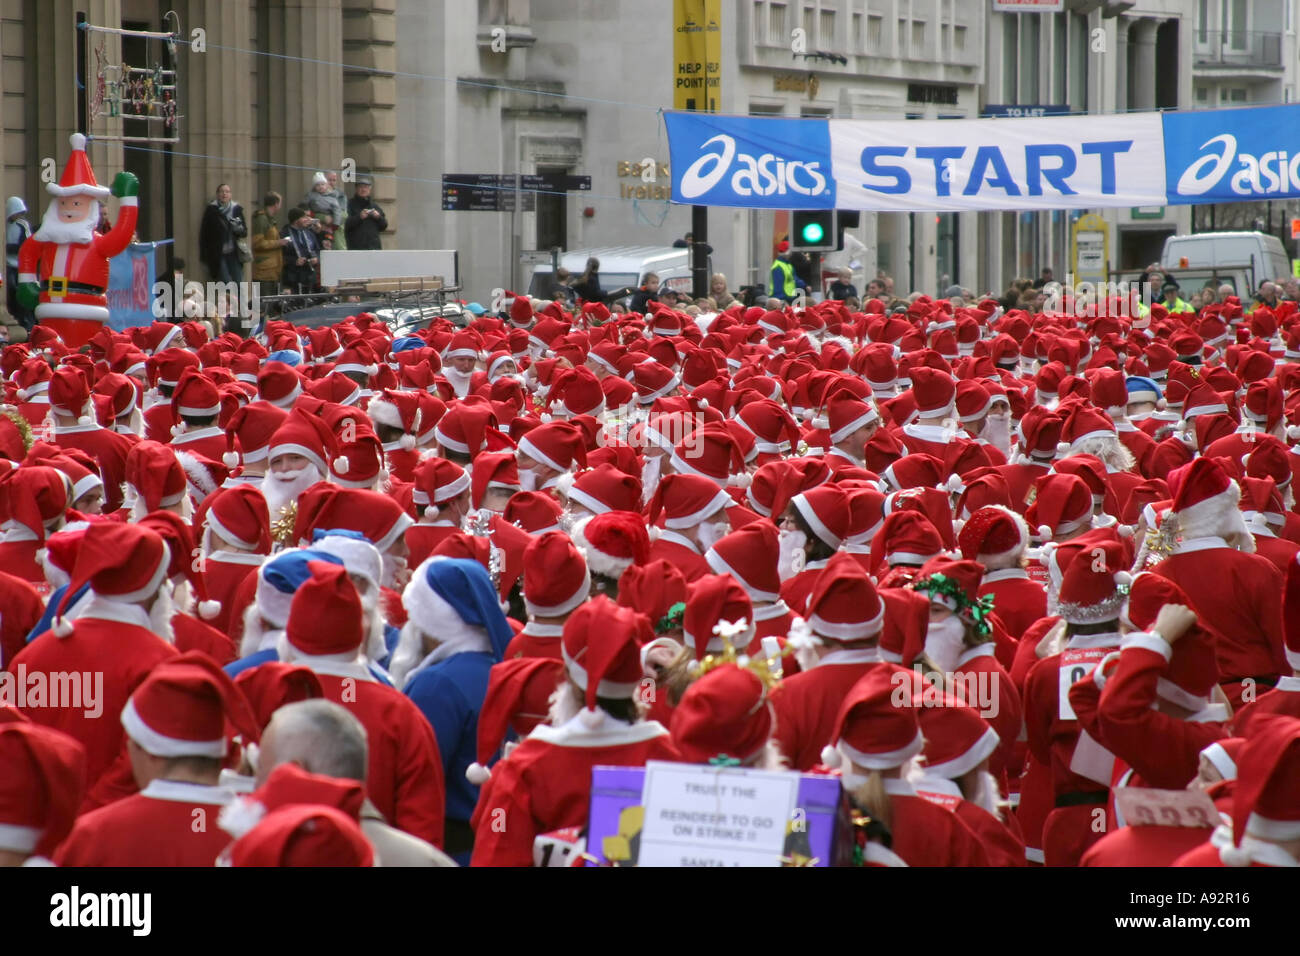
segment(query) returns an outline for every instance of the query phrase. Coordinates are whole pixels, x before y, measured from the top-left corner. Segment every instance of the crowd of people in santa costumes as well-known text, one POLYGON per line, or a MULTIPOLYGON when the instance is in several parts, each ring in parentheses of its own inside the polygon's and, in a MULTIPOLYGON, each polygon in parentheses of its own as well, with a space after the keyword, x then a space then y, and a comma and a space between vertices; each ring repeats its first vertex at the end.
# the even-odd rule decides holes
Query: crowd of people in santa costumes
POLYGON ((74 351, 46 326, 0 352, 0 863, 82 866, 335 865, 530 866, 547 835, 587 826, 593 767, 668 761, 837 775, 851 809, 853 862, 876 866, 1296 865, 1300 851, 1300 519, 1292 486, 1300 460, 1300 318, 1292 302, 1245 312, 1236 300, 1174 315, 1155 304, 1146 320, 1001 310, 992 300, 961 308, 922 295, 898 312, 873 299, 852 313, 840 302, 690 316, 652 302, 649 314, 612 314, 600 303, 566 308, 511 295, 503 312, 399 335, 368 312, 320 329, 271 320, 250 339, 188 323, 103 331, 74 351), (1171 827, 1147 809, 1177 791, 1204 823, 1171 827))

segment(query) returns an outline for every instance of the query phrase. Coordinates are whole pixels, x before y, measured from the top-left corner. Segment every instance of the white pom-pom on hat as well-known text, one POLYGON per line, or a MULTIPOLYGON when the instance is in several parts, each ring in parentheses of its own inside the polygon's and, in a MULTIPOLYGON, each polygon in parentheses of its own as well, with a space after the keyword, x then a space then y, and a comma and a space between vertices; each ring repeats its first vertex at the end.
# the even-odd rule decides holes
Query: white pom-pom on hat
POLYGON ((588 729, 594 730, 600 727, 604 721, 603 713, 597 708, 585 708, 578 714, 578 719, 583 726, 588 729))
POLYGON ((1114 581, 1117 587, 1126 587, 1132 584, 1133 577, 1129 572, 1121 569, 1113 574, 1114 581))
POLYGON ((63 638, 70 636, 73 632, 73 623, 65 617, 59 616, 52 621, 51 631, 56 637, 63 638))
POLYGON ((349 471, 350 466, 350 462, 347 456, 340 456, 334 460, 332 464, 336 473, 343 474, 349 471))
POLYGON ((1252 859, 1251 854, 1243 848, 1230 844, 1221 848, 1219 852, 1221 862, 1226 866, 1233 867, 1245 867, 1250 866, 1252 859))
POLYGON ((491 775, 491 770, 475 761, 467 767, 465 773, 466 779, 472 784, 476 786, 481 786, 489 780, 491 775))
POLYGON ((408 451, 414 448, 416 444, 416 440, 415 436, 405 432, 400 438, 398 443, 400 448, 408 451))
POLYGON ((91 424, 93 420, 91 416, 82 414, 78 418, 78 424, 83 426, 91 424))
POLYGON ((84 150, 86 145, 86 138, 84 134, 78 132, 71 134, 69 140, 71 147, 74 151, 84 150))
POLYGON ((233 469, 239 466, 240 462, 240 457, 238 453, 233 451, 228 451, 222 454, 222 462, 228 469, 233 469))
POLYGON ((200 618, 207 620, 214 619, 221 611, 222 606, 221 602, 209 599, 205 600, 199 602, 196 609, 200 618))
POLYGON ((836 747, 828 744, 821 749, 820 758, 823 765, 832 768, 839 768, 843 763, 843 757, 836 747))
POLYGON ((1050 526, 1046 525, 1039 525, 1036 530, 1039 537, 1046 539, 1053 537, 1053 532, 1050 526))
POLYGON ((1068 455, 1072 446, 1066 442, 1059 442, 1056 447, 1056 452, 1058 456, 1068 455))
POLYGON ((182 436, 185 432, 186 427, 184 423, 179 423, 171 427, 170 432, 173 438, 182 436))

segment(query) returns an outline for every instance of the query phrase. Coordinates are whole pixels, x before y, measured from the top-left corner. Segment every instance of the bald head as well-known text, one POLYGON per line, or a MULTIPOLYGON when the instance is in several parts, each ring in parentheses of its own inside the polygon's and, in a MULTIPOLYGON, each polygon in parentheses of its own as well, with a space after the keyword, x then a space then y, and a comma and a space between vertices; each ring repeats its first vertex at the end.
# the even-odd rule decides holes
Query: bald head
POLYGON ((322 699, 313 699, 288 704, 278 709, 262 735, 257 770, 257 782, 260 787, 274 768, 281 764, 292 763, 309 772, 331 777, 365 782, 367 774, 368 758, 366 733, 360 721, 341 705, 322 699))

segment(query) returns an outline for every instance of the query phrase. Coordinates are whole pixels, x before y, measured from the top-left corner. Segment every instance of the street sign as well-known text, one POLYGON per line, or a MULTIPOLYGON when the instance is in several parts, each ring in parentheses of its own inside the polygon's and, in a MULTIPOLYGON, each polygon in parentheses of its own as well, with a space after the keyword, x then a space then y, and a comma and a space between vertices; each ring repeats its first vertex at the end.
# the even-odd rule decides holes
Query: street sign
POLYGON ((674 0, 673 41, 673 83, 674 109, 716 112, 720 101, 721 83, 721 0, 674 0))
POLYGON ((1079 218, 1072 227, 1072 240, 1073 258, 1072 271, 1075 282, 1088 281, 1105 281, 1108 275, 1107 264, 1109 260, 1109 230, 1105 220, 1094 214, 1087 214, 1079 218))
POLYGON ((555 193, 571 191, 591 191, 591 177, 587 175, 549 174, 525 174, 520 176, 520 189, 526 191, 535 191, 555 193))
MULTIPOLYGON (((442 209, 446 211, 515 211, 515 201, 518 177, 514 174, 444 174, 442 182, 442 209)), ((519 211, 530 212, 535 210, 535 192, 519 192, 519 211)))

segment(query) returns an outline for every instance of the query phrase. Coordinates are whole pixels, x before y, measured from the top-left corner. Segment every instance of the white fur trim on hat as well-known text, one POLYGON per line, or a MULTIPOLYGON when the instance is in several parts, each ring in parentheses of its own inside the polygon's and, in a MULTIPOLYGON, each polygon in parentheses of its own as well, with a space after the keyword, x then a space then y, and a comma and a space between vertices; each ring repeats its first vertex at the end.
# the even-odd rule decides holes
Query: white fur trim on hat
POLYGON ((216 740, 206 741, 192 741, 168 737, 149 727, 139 715, 134 706, 133 700, 128 700, 121 714, 122 728, 130 738, 143 749, 153 756, 169 758, 180 757, 204 757, 219 759, 226 755, 226 740, 224 736, 216 740))
POLYGON ((959 756, 949 761, 933 764, 927 763, 926 768, 928 773, 948 779, 954 779, 962 776, 972 770, 996 751, 1000 745, 1000 739, 995 731, 990 727, 972 747, 959 756))
POLYGON ((842 739, 836 742, 836 748, 842 756, 859 766, 875 770, 883 770, 897 768, 923 750, 923 739, 919 730, 912 742, 902 748, 893 751, 870 754, 859 751, 842 739))
MULTIPOLYGON (((620 682, 604 679, 597 684, 597 696, 614 699, 632 698, 636 693, 641 682, 620 682)), ((588 675, 585 669, 570 657, 566 648, 561 646, 562 658, 568 672, 569 676, 578 687, 585 692, 588 685, 588 675)))

